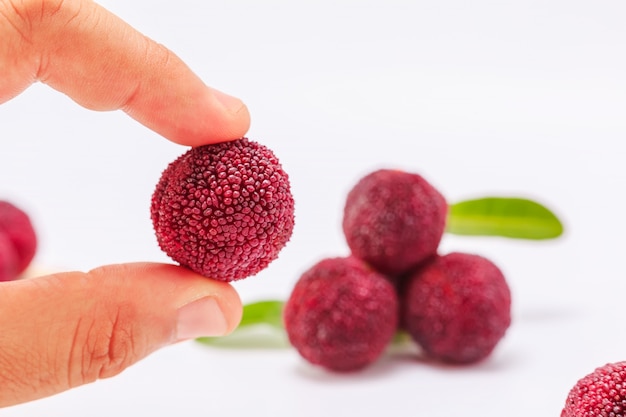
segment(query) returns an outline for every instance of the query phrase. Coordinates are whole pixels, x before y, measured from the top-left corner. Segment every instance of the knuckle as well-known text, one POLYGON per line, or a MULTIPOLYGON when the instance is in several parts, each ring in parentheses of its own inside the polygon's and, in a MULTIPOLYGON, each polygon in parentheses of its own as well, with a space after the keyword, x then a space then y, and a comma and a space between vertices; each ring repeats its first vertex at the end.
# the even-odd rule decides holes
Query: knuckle
POLYGON ((20 34, 23 38, 31 43, 36 41, 40 38, 46 38, 50 36, 51 32, 60 26, 65 26, 75 18, 79 13, 82 7, 82 0, 0 0, 0 10, 11 24, 20 34))
POLYGON ((42 21, 51 16, 57 15, 67 9, 70 2, 63 0, 8 0, 13 3, 16 10, 20 10, 24 19, 32 23, 37 23, 42 21))
POLYGON ((4 21, 9 34, 9 39, 17 39, 18 43, 14 47, 20 51, 20 56, 25 58, 26 63, 39 62, 36 72, 38 79, 41 72, 45 75, 50 46, 62 43, 57 37, 58 28, 68 26, 79 14, 82 6, 82 0, 0 0, 0 25, 4 21))
POLYGON ((31 26, 43 20, 43 18, 51 13, 54 14, 61 8, 63 1, 61 0, 56 1, 52 0, 4 0, 0 1, 8 15, 13 16, 16 22, 18 21, 26 26, 31 26))
POLYGON ((70 372, 70 385, 74 386, 117 375, 138 359, 136 339, 136 331, 133 324, 135 315, 130 307, 121 305, 112 311, 101 313, 96 312, 92 318, 79 320, 75 330, 71 348, 71 355, 70 362, 74 368, 70 372))
POLYGON ((9 24, 8 28, 18 34, 21 39, 27 43, 32 43, 32 25, 29 16, 29 1, 5 0, 0 0, 0 18, 9 24))

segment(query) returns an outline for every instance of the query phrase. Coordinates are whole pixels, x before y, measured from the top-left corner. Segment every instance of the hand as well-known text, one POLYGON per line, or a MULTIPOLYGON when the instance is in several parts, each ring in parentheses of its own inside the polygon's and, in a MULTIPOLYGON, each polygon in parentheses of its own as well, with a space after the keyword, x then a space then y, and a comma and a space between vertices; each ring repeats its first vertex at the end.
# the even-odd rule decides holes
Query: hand
MULTIPOLYGON (((162 264, 138 263, 100 267, 92 271, 61 273, 34 279, 2 283, 0 291, 0 407, 37 399, 103 378, 113 376, 157 349, 176 342, 201 336, 225 335, 236 327, 241 317, 241 301, 231 285, 202 277, 182 267, 162 264)), ((68 95, 81 105, 94 110, 122 110, 141 123, 174 142, 192 146, 239 138, 249 129, 249 111, 240 100, 205 86, 178 57, 164 47, 144 37, 115 16, 89 0, 0 0, 0 103, 7 101, 21 92, 34 82, 40 81, 68 95)))

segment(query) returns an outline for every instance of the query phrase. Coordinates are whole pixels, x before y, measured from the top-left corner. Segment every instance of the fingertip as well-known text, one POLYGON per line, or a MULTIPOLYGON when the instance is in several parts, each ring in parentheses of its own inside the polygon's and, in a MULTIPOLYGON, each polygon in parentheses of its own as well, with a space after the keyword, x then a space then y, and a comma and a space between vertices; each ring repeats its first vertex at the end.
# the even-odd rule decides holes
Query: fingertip
POLYGON ((213 88, 209 88, 214 98, 223 106, 225 111, 231 114, 236 117, 239 117, 239 113, 243 111, 247 112, 247 108, 241 99, 235 97, 213 88))
POLYGON ((185 302, 177 309, 177 341, 200 337, 217 337, 229 334, 236 329, 242 319, 243 307, 240 296, 233 286, 229 283, 205 277, 183 267, 178 267, 177 274, 188 275, 189 282, 195 290, 181 299, 185 302))
POLYGON ((187 112, 181 112, 177 124, 170 123, 163 128, 174 127, 171 131, 164 130, 160 131, 159 127, 153 126, 155 130, 161 133, 170 140, 178 144, 195 147, 210 144, 235 140, 242 138, 248 132, 251 122, 250 112, 246 104, 240 99, 208 86, 197 100, 195 104, 189 107, 187 112))
POLYGON ((225 332, 222 333, 221 336, 229 334, 235 330, 241 321, 243 313, 243 305, 240 297, 238 293, 232 285, 224 282, 218 283, 221 285, 220 294, 216 299, 220 309, 223 314, 227 324, 225 332))
POLYGON ((209 87, 174 52, 140 33, 118 17, 94 2, 77 0, 60 2, 44 2, 45 10, 29 9, 38 2, 17 2, 23 16, 43 16, 42 20, 31 22, 27 19, 25 28, 16 31, 14 25, 0 25, 0 38, 8 32, 15 47, 9 49, 8 57, 0 49, 0 66, 5 62, 21 62, 25 52, 20 48, 23 43, 23 32, 32 33, 29 44, 32 55, 39 58, 27 60, 14 70, 0 76, 0 102, 12 97, 36 80, 40 81, 64 93, 86 108, 99 111, 121 110, 160 135, 174 142, 184 145, 195 146, 237 139, 245 135, 250 125, 250 115, 245 104, 239 99, 209 87))

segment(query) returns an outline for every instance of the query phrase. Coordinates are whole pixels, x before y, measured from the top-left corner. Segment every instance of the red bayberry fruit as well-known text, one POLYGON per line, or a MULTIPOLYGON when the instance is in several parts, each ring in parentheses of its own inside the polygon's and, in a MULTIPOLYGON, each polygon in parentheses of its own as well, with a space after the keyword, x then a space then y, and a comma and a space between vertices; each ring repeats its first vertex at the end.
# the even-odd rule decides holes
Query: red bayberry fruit
POLYGON ((566 402, 565 406, 561 413, 561 417, 621 417, 626 416, 626 362, 618 362, 616 363, 610 363, 596 369, 590 374, 579 380, 569 393, 566 402))
POLYGON ((29 266, 35 255, 37 247, 37 237, 32 223, 29 216, 21 209, 13 204, 6 201, 0 201, 0 234, 4 234, 11 243, 16 254, 16 267, 15 274, 19 275, 29 266))
POLYGON ((428 257, 435 254, 444 232, 447 213, 447 204, 443 196, 420 175, 396 170, 383 169, 374 172, 361 179, 348 194, 344 210, 343 229, 348 245, 354 255, 364 260, 382 273, 392 276, 401 275, 412 269, 428 257))
POLYGON ((320 261, 304 273, 296 284, 284 310, 284 322, 290 342, 307 361, 334 371, 355 371, 373 363, 383 352, 391 340, 397 328, 398 318, 398 301, 393 285, 383 276, 355 257, 331 258, 320 261))
POLYGON ((271 150, 255 142, 245 139, 193 148, 178 158, 165 169, 157 185, 151 201, 151 216, 159 245, 163 251, 175 261, 205 276, 224 281, 241 279, 258 273, 276 258, 291 236, 294 224, 294 202, 290 189, 288 176, 271 150))
POLYGON ((504 335, 511 322, 511 297, 510 290, 500 269, 490 261, 481 256, 461 253, 451 253, 444 256, 436 256, 409 277, 402 296, 403 324, 408 332, 430 357, 446 362, 457 363, 472 363, 487 357, 504 335))
POLYGON ((14 280, 19 275, 17 272, 18 257, 13 244, 6 235, 0 232, 0 282, 14 280))

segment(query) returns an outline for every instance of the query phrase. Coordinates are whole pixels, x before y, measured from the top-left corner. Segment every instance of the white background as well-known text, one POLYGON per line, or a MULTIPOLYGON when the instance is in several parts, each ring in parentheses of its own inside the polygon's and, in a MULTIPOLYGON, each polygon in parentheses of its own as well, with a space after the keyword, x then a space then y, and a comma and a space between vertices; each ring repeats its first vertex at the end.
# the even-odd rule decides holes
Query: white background
MULTIPOLYGON (((626 230, 624 186, 626 182, 624 139, 626 132, 626 4, 622 1, 386 1, 176 0, 106 1, 100 3, 183 58, 210 85, 238 96, 249 105, 253 122, 248 136, 274 149, 290 176, 296 201, 297 223, 292 240, 276 262, 257 276, 235 284, 245 302, 268 298, 286 298, 299 274, 321 257, 347 254, 339 226, 345 193, 363 174, 380 167, 402 168, 423 174, 452 202, 482 195, 513 195, 533 198, 551 207, 564 221, 567 233, 560 239, 543 243, 445 235, 441 251, 468 251, 491 258, 506 274, 514 296, 513 325, 490 359, 480 364, 463 368, 438 366, 391 354, 364 372, 339 376, 310 367, 292 350, 217 350, 191 342, 161 350, 117 377, 39 401, 1 410, 1 416, 222 415, 292 416, 349 415, 372 416, 558 416, 568 391, 578 379, 604 363, 626 359, 624 235, 626 230)), ((0 108, 0 196, 18 203, 31 213, 42 240, 35 264, 45 268, 89 269, 102 264, 140 260, 169 261, 157 247, 149 219, 149 198, 163 167, 186 149, 168 142, 121 113, 91 113, 46 86, 36 85, 0 108)))

